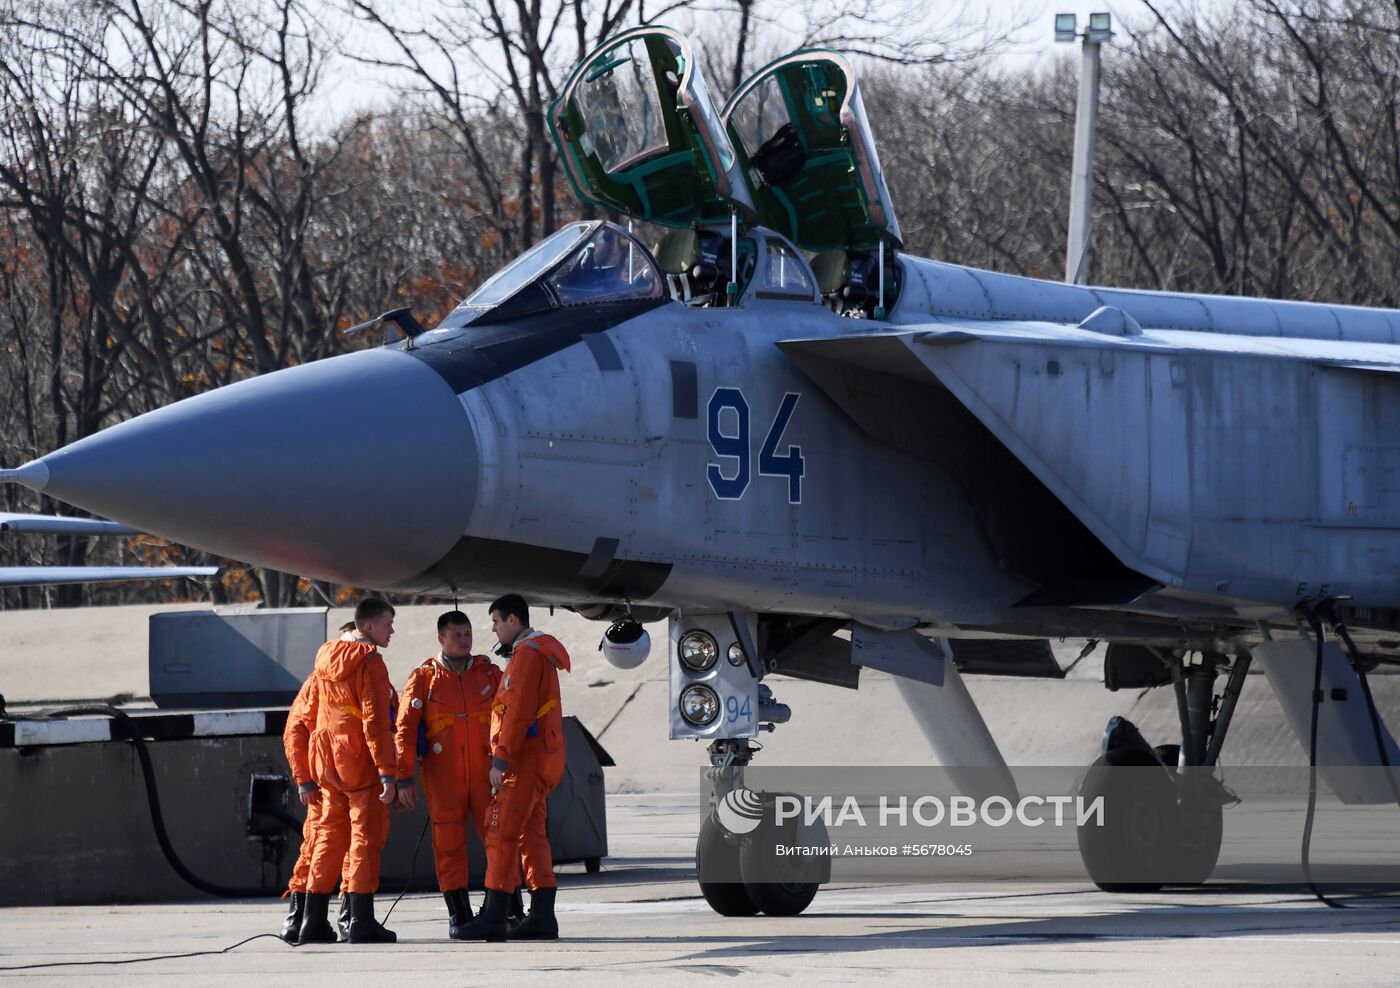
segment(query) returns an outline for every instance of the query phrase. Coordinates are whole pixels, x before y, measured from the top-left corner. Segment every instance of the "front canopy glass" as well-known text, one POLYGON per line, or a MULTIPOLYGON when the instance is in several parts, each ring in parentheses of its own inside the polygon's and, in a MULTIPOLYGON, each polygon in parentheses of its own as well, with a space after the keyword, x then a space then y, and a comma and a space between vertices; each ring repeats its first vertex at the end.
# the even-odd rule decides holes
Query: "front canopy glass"
POLYGON ((542 240, 485 282, 446 317, 438 327, 417 337, 415 345, 444 339, 477 320, 489 319, 494 321, 553 308, 627 300, 658 299, 664 295, 664 283, 652 255, 626 230, 610 222, 595 221, 569 224, 542 240))

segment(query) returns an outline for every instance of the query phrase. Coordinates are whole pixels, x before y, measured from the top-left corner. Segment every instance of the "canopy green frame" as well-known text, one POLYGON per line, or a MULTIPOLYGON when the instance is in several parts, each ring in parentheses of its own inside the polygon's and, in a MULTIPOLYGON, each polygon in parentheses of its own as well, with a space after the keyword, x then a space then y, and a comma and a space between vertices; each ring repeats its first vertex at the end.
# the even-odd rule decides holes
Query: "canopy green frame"
POLYGON ((601 45, 575 68, 549 112, 549 124, 570 181, 580 199, 641 219, 674 228, 728 222, 734 213, 746 226, 757 218, 752 195, 688 41, 676 31, 662 27, 643 27, 624 32, 601 45))
POLYGON ((722 109, 723 124, 751 186, 760 223, 787 235, 797 245, 812 252, 833 249, 875 251, 882 242, 893 248, 902 247, 902 237, 867 119, 854 69, 840 53, 810 48, 795 52, 769 63, 743 83, 722 109))

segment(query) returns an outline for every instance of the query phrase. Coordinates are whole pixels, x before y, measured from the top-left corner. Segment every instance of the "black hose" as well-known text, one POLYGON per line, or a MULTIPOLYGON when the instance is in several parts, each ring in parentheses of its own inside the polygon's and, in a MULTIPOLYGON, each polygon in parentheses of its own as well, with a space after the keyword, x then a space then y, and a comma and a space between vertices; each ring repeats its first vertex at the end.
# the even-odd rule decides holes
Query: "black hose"
POLYGON ((83 966, 108 966, 134 964, 173 959, 182 959, 225 954, 248 943, 265 938, 273 938, 285 943, 279 934, 266 933, 255 935, 224 948, 171 954, 107 960, 65 961, 55 961, 5 967, 0 967, 0 972, 9 971, 20 971, 60 967, 83 966))
POLYGON ((98 715, 110 717, 121 724, 135 748, 141 768, 154 831, 159 845, 167 861, 181 878, 196 889, 209 895, 222 898, 259 898, 278 894, 275 888, 231 888, 206 881, 193 873, 178 857, 167 833, 160 806, 152 763, 146 742, 134 725, 131 717, 119 709, 103 703, 59 708, 45 713, 46 719, 58 719, 79 715, 98 715))
MULTIPOLYGON (((1316 643, 1316 650, 1309 745, 1309 792, 1302 846, 1302 866, 1307 884, 1316 898, 1330 908, 1356 908, 1347 902, 1328 897, 1318 888, 1312 877, 1310 862, 1310 846, 1315 814, 1317 789, 1317 753, 1319 710, 1323 697, 1321 686, 1324 644, 1322 623, 1316 611, 1303 605, 1300 609, 1312 627, 1316 643)), ((1400 793, 1390 766, 1387 749, 1384 743, 1378 711, 1355 645, 1341 620, 1332 609, 1329 603, 1324 603, 1319 610, 1325 611, 1329 617, 1335 634, 1345 644, 1360 682, 1367 704, 1380 762, 1396 802, 1400 805, 1400 793)), ((1396 909, 1400 906, 1371 906, 1377 908, 1396 909)))
POLYGON ((419 835, 411 858, 408 878, 404 888, 390 906, 381 923, 387 923, 394 909, 407 893, 411 890, 416 872, 416 865, 421 847, 430 825, 430 818, 426 818, 419 835))
POLYGON ((1313 629, 1316 645, 1309 743, 1309 775, 1308 800, 1301 849, 1302 866, 1305 879, 1314 896, 1330 908, 1344 908, 1343 904, 1331 899, 1320 890, 1313 879, 1310 862, 1310 847, 1315 815, 1317 791, 1317 752, 1319 715, 1322 698, 1321 683, 1324 651, 1323 630, 1320 620, 1310 608, 1305 613, 1313 629))

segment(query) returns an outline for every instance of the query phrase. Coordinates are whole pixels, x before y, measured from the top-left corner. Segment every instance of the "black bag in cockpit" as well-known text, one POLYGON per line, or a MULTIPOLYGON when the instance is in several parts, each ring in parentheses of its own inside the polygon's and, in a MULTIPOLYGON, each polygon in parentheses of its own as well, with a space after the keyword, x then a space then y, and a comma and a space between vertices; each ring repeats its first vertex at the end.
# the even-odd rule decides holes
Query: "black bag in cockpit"
POLYGON ((752 163, 759 172, 765 183, 771 186, 782 186, 799 174, 806 162, 807 156, 795 127, 789 122, 783 124, 773 135, 764 142, 752 156, 752 163))

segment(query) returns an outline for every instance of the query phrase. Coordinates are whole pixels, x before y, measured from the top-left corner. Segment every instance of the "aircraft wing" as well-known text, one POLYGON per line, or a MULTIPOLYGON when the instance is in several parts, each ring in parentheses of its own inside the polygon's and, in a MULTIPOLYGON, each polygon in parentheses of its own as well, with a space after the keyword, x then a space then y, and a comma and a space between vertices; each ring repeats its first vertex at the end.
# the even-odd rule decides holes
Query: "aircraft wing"
POLYGON ((158 580, 185 577, 206 577, 216 575, 218 567, 210 566, 188 567, 141 567, 129 566, 99 567, 32 566, 28 567, 0 567, 0 587, 89 583, 122 582, 142 580, 158 580))
POLYGON ((7 513, 0 512, 0 533, 80 535, 92 536, 101 535, 127 535, 138 534, 138 530, 116 522, 92 518, 80 518, 37 514, 7 513))
POLYGON ((1076 325, 1028 321, 947 320, 840 337, 784 340, 778 346, 870 435, 950 464, 969 433, 986 431, 1028 469, 1124 566, 1161 586, 1261 600, 1292 599, 1298 580, 1287 566, 1241 565, 1271 557, 1302 527, 1308 552, 1325 553, 1330 540, 1357 538, 1365 525, 1386 524, 1400 497, 1386 478, 1393 453, 1374 438, 1365 443, 1368 403, 1400 404, 1400 344, 1143 328, 1128 314, 1106 306, 1076 325), (890 407, 886 392, 900 390, 922 405, 922 413, 890 407), (1258 519, 1258 503, 1277 504, 1270 518, 1258 519), (1194 478, 1232 478, 1228 483, 1195 483, 1194 478))

